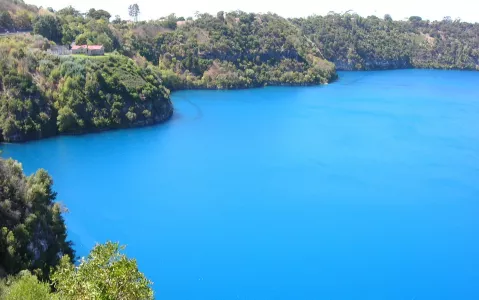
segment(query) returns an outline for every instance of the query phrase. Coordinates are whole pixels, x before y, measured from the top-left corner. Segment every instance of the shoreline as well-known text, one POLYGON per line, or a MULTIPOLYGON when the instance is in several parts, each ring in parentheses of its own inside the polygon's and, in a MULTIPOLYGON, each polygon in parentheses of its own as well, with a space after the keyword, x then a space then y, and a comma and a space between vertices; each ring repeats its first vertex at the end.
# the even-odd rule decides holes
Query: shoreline
MULTIPOLYGON (((170 121, 174 116, 174 105, 170 100, 172 107, 171 111, 168 116, 160 121, 147 124, 141 124, 125 127, 118 127, 104 128, 92 130, 86 130, 74 133, 60 133, 55 135, 15 142, 0 142, 0 149, 2 145, 15 144, 22 144, 55 138, 63 136, 81 136, 90 134, 105 133, 103 132, 113 131, 134 129, 150 127, 163 124, 170 121)), ((328 83, 321 84, 275 84, 257 85, 249 87, 239 88, 232 88, 224 89, 200 87, 196 87, 172 90, 170 95, 175 93, 187 91, 215 91, 222 92, 261 89, 271 87, 316 87, 327 86, 336 83, 340 81, 339 73, 336 78, 328 83)), ((477 72, 479 71, 468 69, 452 69, 422 68, 399 68, 397 69, 360 70, 336 70, 339 72, 376 72, 399 71, 410 71, 414 70, 435 71, 442 72, 446 71, 461 72, 477 72)))

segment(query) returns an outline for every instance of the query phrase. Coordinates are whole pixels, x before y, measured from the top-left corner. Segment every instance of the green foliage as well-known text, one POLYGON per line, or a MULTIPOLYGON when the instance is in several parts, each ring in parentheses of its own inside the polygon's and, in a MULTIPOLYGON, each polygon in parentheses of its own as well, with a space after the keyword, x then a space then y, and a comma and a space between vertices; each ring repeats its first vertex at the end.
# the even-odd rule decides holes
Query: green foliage
POLYGON ((32 14, 29 12, 25 10, 21 10, 17 11, 14 17, 15 28, 22 31, 31 30, 32 28, 32 14))
POLYGON ((0 280, 0 299, 7 300, 49 300, 56 299, 55 295, 50 292, 50 286, 46 283, 40 282, 36 276, 27 271, 22 271, 19 275, 0 280))
POLYGON ((33 25, 33 30, 35 34, 39 34, 46 38, 55 42, 60 43, 62 39, 62 31, 60 23, 56 17, 52 15, 47 14, 43 15, 37 17, 33 25))
POLYGON ((65 299, 103 299, 107 300, 126 299, 153 299, 153 292, 151 288, 152 282, 147 279, 138 269, 136 261, 128 258, 120 252, 125 249, 117 243, 108 242, 105 244, 95 246, 86 259, 83 259, 78 266, 74 266, 66 256, 61 259, 61 263, 52 275, 53 282, 59 296, 65 299))
POLYGON ((100 44, 105 46, 105 51, 110 52, 121 47, 119 40, 120 36, 109 23, 110 14, 103 10, 90 9, 85 18, 72 7, 68 7, 58 11, 57 16, 61 22, 61 32, 62 36, 61 41, 62 44, 68 45, 74 42, 79 45, 82 44, 100 44))
POLYGON ((221 11, 217 12, 217 18, 222 22, 226 21, 225 20, 224 15, 224 11, 221 11))
MULTIPOLYGON (((119 19, 108 25, 107 18, 96 17, 97 10, 91 9, 86 17, 78 16, 73 8, 66 8, 58 13, 62 21, 62 43, 68 44, 74 41, 78 44, 103 44, 107 52, 114 50, 136 59, 143 57, 153 64, 159 63, 162 77, 170 89, 193 88, 242 88, 272 84, 287 84, 304 85, 324 83, 334 80, 336 76, 334 65, 326 61, 310 41, 302 36, 300 30, 285 19, 273 14, 256 15, 239 12, 227 14, 220 12, 214 17, 207 14, 200 14, 196 21, 185 21, 173 14, 159 20, 128 25, 119 19), (177 21, 182 22, 178 28, 177 21)), ((129 9, 131 17, 137 18, 140 8, 134 4, 129 9)), ((135 120, 132 114, 123 113, 129 121, 135 120)), ((71 117, 64 119, 72 121, 71 114, 66 114, 71 117)))
POLYGON ((37 6, 25 4, 22 0, 0 0, 0 33, 7 31, 18 30, 32 30, 32 19, 38 12, 37 6))
POLYGON ((87 17, 95 19, 103 19, 101 18, 108 20, 111 18, 111 14, 106 11, 101 9, 99 10, 97 10, 93 8, 91 8, 87 14, 87 17))
POLYGON ((6 30, 10 30, 14 28, 14 22, 9 12, 7 11, 0 11, 0 28, 2 28, 6 30))
POLYGON ((160 19, 161 21, 157 24, 160 25, 162 27, 171 29, 173 30, 177 28, 177 23, 178 19, 175 14, 171 14, 164 18, 160 19))
POLYGON ((17 161, 0 159, 0 185, 2 192, 0 196, 0 269, 9 274, 15 274, 22 270, 27 269, 33 271, 43 279, 47 278, 51 267, 58 264, 60 255, 67 254, 72 258, 74 254, 70 242, 66 240, 66 229, 62 215, 62 209, 59 203, 55 203, 56 194, 52 189, 53 182, 50 176, 44 170, 40 170, 29 177, 25 177, 21 165, 17 161))
POLYGON ((92 249, 87 258, 83 258, 76 267, 67 255, 63 256, 51 276, 53 291, 48 283, 39 281, 36 276, 27 271, 21 271, 18 275, 0 279, 0 299, 7 300, 58 300, 63 299, 67 300, 102 299, 106 300, 129 299, 139 299, 144 300, 153 299, 152 283, 138 269, 135 259, 130 259, 122 253, 125 247, 116 243, 108 242, 104 244, 98 244, 92 249))
POLYGON ((423 21, 421 17, 413 16, 407 21, 393 21, 389 14, 382 19, 372 16, 364 18, 355 14, 331 14, 292 20, 320 49, 326 59, 334 62, 339 70, 362 69, 366 70, 381 69, 413 68, 468 69, 472 70, 479 69, 479 39, 479 24, 471 24, 457 21, 453 22, 448 18, 442 21, 423 21))
POLYGON ((14 37, 0 40, 0 55, 5 55, 0 64, 0 98, 0 131, 4 141, 21 141, 55 135, 59 133, 78 133, 109 129, 146 125, 160 122, 168 118, 173 111, 169 98, 169 91, 162 85, 161 74, 158 69, 148 64, 139 66, 132 60, 120 55, 114 55, 95 57, 80 57, 76 56, 58 57, 37 49, 24 50, 39 42, 35 37, 14 37), (142 114, 147 109, 151 114, 142 114))
POLYGON ((422 18, 418 16, 411 16, 409 19, 409 21, 414 22, 418 22, 422 21, 422 18))
POLYGON ((57 15, 65 17, 68 16, 78 17, 81 16, 80 12, 74 8, 70 5, 70 6, 64 8, 58 11, 57 10, 57 15))
POLYGON ((96 44, 99 44, 104 46, 106 52, 110 52, 113 51, 113 42, 112 40, 107 34, 103 33, 101 34, 99 34, 96 39, 96 44))
MULTIPOLYGON (((139 52, 152 61, 159 59, 159 66, 164 75, 165 82, 173 89, 186 88, 242 88, 267 85, 304 85, 326 83, 335 79, 336 75, 334 65, 322 58, 316 47, 304 37, 298 29, 287 20, 276 15, 270 14, 248 14, 241 12, 226 14, 219 12, 216 17, 206 14, 200 14, 195 21, 189 22, 179 27, 174 31, 163 31, 158 34, 154 43, 149 43, 149 51, 139 52)), ((141 44, 143 50, 149 36, 135 35, 133 45, 141 44)))

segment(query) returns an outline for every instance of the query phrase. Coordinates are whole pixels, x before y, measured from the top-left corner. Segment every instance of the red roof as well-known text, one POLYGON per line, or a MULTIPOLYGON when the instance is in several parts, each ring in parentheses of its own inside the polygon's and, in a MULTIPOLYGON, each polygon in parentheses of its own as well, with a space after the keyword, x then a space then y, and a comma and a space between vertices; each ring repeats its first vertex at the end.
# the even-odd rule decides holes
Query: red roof
POLYGON ((104 47, 101 45, 74 45, 73 47, 72 45, 72 50, 75 50, 83 48, 87 48, 91 50, 100 50, 104 47))

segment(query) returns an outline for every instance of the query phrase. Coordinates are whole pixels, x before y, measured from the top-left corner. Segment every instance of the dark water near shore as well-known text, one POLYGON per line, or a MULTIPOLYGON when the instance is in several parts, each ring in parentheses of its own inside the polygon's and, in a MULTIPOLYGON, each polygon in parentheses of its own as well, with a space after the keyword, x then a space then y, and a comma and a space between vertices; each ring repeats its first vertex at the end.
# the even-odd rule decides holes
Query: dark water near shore
POLYGON ((137 259, 141 270, 154 281, 157 299, 403 299, 408 300, 479 299, 479 72, 408 70, 403 71, 341 73, 339 82, 323 87, 284 87, 222 92, 216 91, 187 91, 174 94, 175 115, 170 122, 154 127, 71 137, 62 137, 24 144, 2 146, 3 155, 20 160, 28 174, 41 167, 47 169, 55 179, 55 188, 71 212, 66 216, 70 236, 82 256, 97 242, 112 240, 127 244, 127 253, 137 259))

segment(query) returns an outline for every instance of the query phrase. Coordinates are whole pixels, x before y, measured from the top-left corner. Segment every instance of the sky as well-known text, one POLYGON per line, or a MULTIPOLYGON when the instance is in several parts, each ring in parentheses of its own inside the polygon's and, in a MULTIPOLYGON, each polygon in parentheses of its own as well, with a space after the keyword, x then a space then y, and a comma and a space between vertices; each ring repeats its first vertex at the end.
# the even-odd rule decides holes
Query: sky
POLYGON ((131 19, 128 15, 128 5, 138 3, 140 10, 140 20, 156 19, 174 13, 178 16, 193 16, 196 11, 214 14, 219 11, 229 11, 238 10, 260 13, 273 12, 285 17, 303 17, 311 15, 326 15, 329 11, 342 12, 352 10, 362 16, 375 15, 381 17, 388 13, 397 21, 413 15, 420 16, 424 19, 433 20, 441 20, 445 16, 449 16, 454 19, 459 18, 464 21, 473 22, 479 22, 479 1, 471 0, 458 0, 452 1, 435 0, 402 0, 398 1, 372 0, 337 0, 333 1, 303 0, 284 1, 260 0, 238 0, 234 1, 216 0, 199 1, 195 0, 168 1, 148 0, 25 0, 27 3, 45 7, 51 7, 57 10, 70 5, 83 12, 91 8, 108 10, 113 16, 119 15, 124 19, 131 19))

